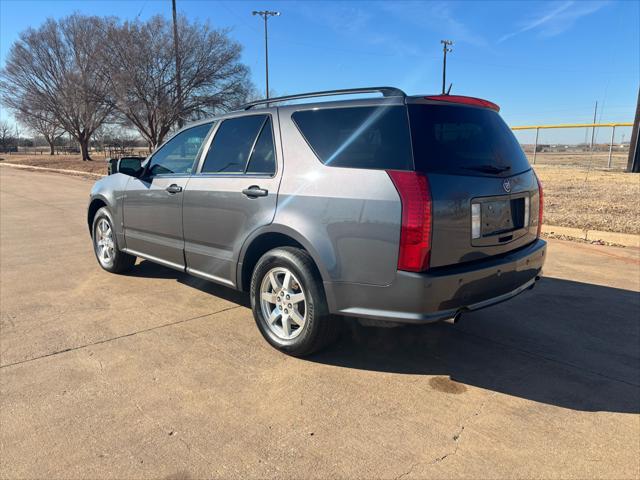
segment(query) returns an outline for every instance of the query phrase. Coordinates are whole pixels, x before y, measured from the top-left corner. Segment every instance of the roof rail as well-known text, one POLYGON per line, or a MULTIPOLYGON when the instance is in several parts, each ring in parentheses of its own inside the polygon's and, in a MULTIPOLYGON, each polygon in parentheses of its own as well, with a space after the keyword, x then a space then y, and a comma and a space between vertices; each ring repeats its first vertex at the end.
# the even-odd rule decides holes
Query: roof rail
POLYGON ((327 96, 332 96, 358 94, 371 93, 381 93, 385 97, 406 97, 406 93, 397 88, 391 87, 367 87, 363 88, 360 88, 333 90, 313 92, 277 97, 250 102, 239 108, 244 110, 248 110, 257 105, 283 102, 284 101, 327 96))

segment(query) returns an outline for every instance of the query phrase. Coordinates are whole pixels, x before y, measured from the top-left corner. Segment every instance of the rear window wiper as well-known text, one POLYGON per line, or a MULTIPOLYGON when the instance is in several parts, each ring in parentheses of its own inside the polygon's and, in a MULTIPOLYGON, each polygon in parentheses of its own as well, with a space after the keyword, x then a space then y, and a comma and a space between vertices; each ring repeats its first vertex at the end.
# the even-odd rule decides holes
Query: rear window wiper
POLYGON ((499 167, 491 165, 476 165, 472 166, 465 166, 459 167, 466 170, 470 170, 477 171, 485 173, 492 173, 496 174, 506 172, 512 168, 509 166, 499 167))

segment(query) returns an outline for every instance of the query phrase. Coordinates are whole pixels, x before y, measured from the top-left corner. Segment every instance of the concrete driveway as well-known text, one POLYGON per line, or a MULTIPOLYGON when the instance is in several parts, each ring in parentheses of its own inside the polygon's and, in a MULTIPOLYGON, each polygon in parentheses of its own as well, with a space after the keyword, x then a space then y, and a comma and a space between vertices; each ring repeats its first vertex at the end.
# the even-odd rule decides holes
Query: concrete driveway
POLYGON ((269 347, 255 328, 246 296, 143 261, 127 276, 111 275, 99 269, 92 252, 84 215, 91 181, 58 175, 1 168, 0 265, 1 278, 0 383, 0 477, 5 478, 340 478, 638 478, 640 474, 640 262, 639 251, 551 240, 544 279, 535 289, 501 305, 465 316, 460 324, 390 329, 348 328, 340 342, 328 351, 307 360, 292 359, 269 347))

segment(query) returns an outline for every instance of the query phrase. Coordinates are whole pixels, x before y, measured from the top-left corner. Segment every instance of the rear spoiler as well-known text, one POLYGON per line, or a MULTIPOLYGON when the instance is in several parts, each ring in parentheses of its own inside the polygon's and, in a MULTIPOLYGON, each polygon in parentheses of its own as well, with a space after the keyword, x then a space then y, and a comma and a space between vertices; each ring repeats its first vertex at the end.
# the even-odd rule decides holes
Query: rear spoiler
POLYGON ((500 111, 500 107, 496 104, 487 100, 482 99, 474 97, 455 95, 451 95, 441 94, 443 95, 438 95, 426 96, 422 98, 429 100, 444 102, 463 104, 476 106, 488 108, 498 112, 500 111))

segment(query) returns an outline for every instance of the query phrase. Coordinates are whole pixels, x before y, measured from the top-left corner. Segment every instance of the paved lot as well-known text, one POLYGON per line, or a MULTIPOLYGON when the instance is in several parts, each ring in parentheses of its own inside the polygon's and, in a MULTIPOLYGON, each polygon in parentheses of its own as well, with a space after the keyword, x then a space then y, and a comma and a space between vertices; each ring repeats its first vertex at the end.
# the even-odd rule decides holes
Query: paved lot
POLYGON ((129 276, 114 276, 100 270, 92 254, 84 215, 90 181, 51 174, 18 171, 0 167, 1 204, 0 229, 1 312, 0 355, 0 477, 5 478, 292 478, 498 478, 638 478, 640 474, 640 263, 638 250, 551 241, 545 278, 537 288, 507 303, 466 316, 460 324, 390 329, 350 328, 336 347, 307 361, 290 358, 270 348, 258 335, 245 296, 142 261, 129 276))

